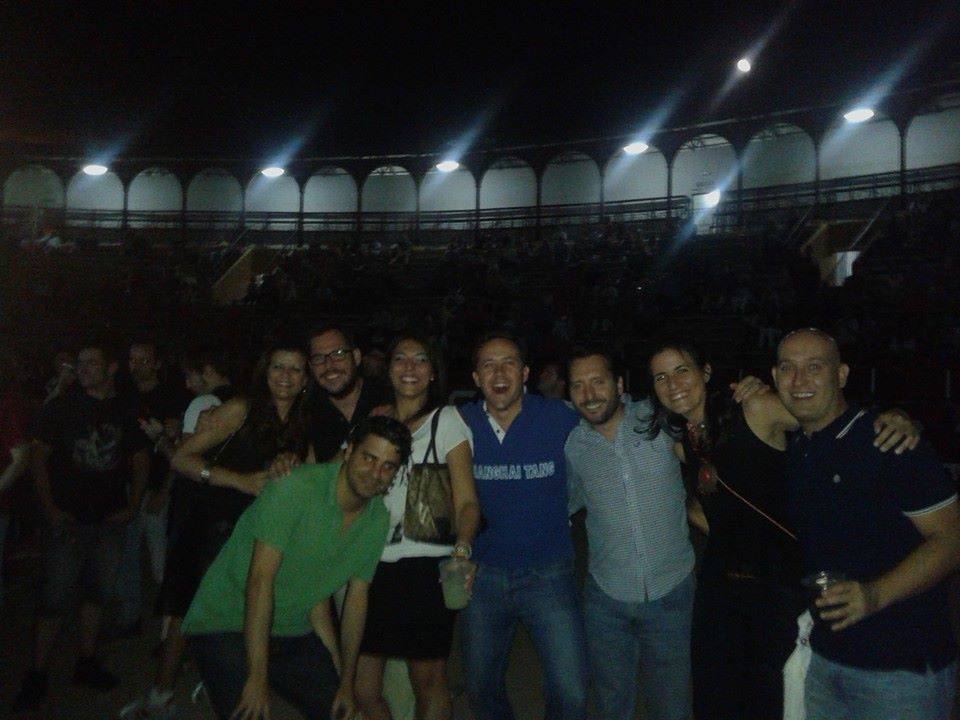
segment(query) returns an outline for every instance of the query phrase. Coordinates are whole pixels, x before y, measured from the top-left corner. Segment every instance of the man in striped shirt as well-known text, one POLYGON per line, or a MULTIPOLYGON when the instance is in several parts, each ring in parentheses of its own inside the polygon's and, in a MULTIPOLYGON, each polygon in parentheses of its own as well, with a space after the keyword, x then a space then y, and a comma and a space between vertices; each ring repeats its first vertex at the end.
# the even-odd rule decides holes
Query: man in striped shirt
POLYGON ((585 507, 589 552, 589 575, 585 592, 584 615, 597 716, 604 720, 631 720, 634 716, 637 668, 641 667, 641 687, 647 720, 688 720, 692 712, 690 684, 690 638, 694 585, 694 553, 689 539, 684 490, 679 464, 666 433, 650 441, 644 431, 653 411, 648 401, 623 400, 623 382, 607 350, 588 348, 575 351, 568 364, 570 396, 582 419, 565 444, 571 514, 585 507))

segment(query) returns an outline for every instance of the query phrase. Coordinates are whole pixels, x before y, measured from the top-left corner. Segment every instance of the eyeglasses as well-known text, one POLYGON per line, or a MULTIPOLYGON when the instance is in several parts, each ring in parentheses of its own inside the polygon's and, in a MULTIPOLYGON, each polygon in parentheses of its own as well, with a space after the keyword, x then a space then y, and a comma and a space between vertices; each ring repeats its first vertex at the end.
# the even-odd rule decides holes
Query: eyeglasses
POLYGON ((349 348, 339 348, 327 353, 318 353, 311 355, 310 360, 311 365, 321 365, 330 362, 340 362, 350 355, 351 351, 349 348))

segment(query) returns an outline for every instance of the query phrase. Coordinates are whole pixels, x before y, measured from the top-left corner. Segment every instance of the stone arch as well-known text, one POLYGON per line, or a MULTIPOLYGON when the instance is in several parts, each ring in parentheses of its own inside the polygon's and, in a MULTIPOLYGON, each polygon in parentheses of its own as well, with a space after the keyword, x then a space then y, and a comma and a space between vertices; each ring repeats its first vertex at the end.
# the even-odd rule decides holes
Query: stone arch
POLYGON ((600 203, 601 183, 600 171, 595 160, 584 153, 571 151, 562 153, 549 161, 544 168, 542 179, 541 201, 543 205, 600 203))
POLYGON ((843 122, 834 125, 827 130, 820 147, 820 179, 825 180, 883 173, 898 172, 900 168, 900 131, 891 119, 876 119, 871 121, 854 124, 843 122))
POLYGON ((52 170, 40 165, 30 165, 17 168, 6 178, 3 187, 3 206, 8 207, 19 207, 57 209, 64 207, 66 194, 61 178, 52 170))
POLYGON ((933 113, 914 116, 907 128, 906 135, 906 169, 915 169, 960 163, 960 106, 933 113))
POLYGON ((515 157, 504 157, 492 163, 480 179, 480 206, 481 210, 514 207, 535 207, 537 203, 537 179, 535 171, 527 162, 515 157))
POLYGON ((673 160, 672 189, 672 196, 686 196, 692 198, 717 190, 723 190, 729 187, 736 188, 737 157, 733 146, 727 139, 715 134, 702 134, 684 143, 677 152, 673 160))
POLYGON ((764 128, 755 134, 748 142, 744 151, 742 161, 743 185, 744 189, 814 182, 816 177, 816 148, 813 139, 806 131, 795 125, 784 123, 775 123, 764 128))
POLYGON ((643 153, 632 155, 620 150, 609 159, 604 169, 604 202, 618 202, 663 197, 668 195, 668 165, 664 155, 657 147, 650 146, 643 153))
POLYGON ((137 174, 130 183, 127 193, 127 207, 130 214, 129 225, 133 227, 145 227, 162 223, 179 222, 183 203, 183 191, 180 181, 174 173, 163 167, 152 167, 144 170, 137 174), (138 217, 136 213, 146 213, 157 214, 153 217, 148 216, 138 217))
POLYGON ((416 184, 410 172, 401 166, 392 165, 390 166, 381 166, 373 170, 364 180, 361 191, 361 207, 363 212, 415 212, 417 205, 417 193, 416 184))

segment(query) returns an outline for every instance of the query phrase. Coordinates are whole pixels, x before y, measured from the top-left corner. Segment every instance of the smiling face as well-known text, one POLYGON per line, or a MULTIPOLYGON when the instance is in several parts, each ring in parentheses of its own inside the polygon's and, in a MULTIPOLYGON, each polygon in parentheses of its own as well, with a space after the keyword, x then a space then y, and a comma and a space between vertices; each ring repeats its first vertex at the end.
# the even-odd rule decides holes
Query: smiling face
POLYGON ((389 367, 389 376, 392 386, 397 397, 410 398, 426 397, 429 391, 430 382, 434 380, 434 372, 427 349, 417 341, 409 338, 400 341, 396 346, 391 354, 389 367))
POLYGON ((401 463, 401 454, 397 447, 388 440, 375 434, 368 434, 356 445, 351 444, 346 448, 344 459, 347 486, 358 499, 368 500, 387 491, 401 463))
POLYGON ((481 391, 488 406, 498 412, 504 412, 514 409, 519 409, 522 400, 524 384, 528 378, 529 368, 524 364, 520 350, 513 342, 503 338, 495 338, 481 346, 477 353, 477 362, 473 377, 476 385, 481 391))
POLYGON ((604 357, 596 354, 573 360, 570 366, 570 398, 581 416, 594 426, 602 426, 609 422, 617 413, 621 406, 620 397, 623 392, 623 378, 616 378, 604 357))
POLYGON ((272 353, 266 374, 266 382, 271 395, 274 400, 293 400, 305 388, 307 381, 307 361, 302 353, 291 350, 279 350, 272 353))
POLYGON ((825 427, 842 414, 846 407, 843 392, 849 372, 849 367, 842 363, 835 342, 823 333, 805 330, 792 333, 782 342, 778 351, 778 361, 772 372, 776 387, 782 402, 789 412, 796 417, 804 431, 810 433, 825 427))
POLYGON ((708 363, 701 368, 687 352, 673 348, 666 348, 651 358, 649 369, 657 398, 664 407, 692 422, 700 422, 704 420, 707 395, 706 385, 710 377, 711 369, 708 363))
POLYGON ((351 347, 346 337, 338 330, 330 330, 310 339, 310 363, 312 372, 317 384, 331 396, 340 397, 347 395, 353 390, 359 375, 358 367, 361 361, 361 354, 359 350, 351 347))

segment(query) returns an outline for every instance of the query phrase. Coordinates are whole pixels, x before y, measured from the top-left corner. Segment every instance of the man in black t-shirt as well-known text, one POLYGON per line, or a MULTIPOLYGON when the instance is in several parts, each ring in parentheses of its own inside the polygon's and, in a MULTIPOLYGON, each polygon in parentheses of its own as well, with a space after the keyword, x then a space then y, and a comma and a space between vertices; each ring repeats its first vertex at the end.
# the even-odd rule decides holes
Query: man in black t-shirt
POLYGON ((78 388, 47 403, 39 417, 32 462, 41 508, 45 517, 43 577, 33 666, 26 676, 13 705, 14 712, 37 709, 46 693, 48 662, 66 613, 71 609, 77 589, 80 593, 80 654, 72 681, 100 690, 111 690, 119 681, 102 667, 95 654, 102 605, 113 593, 123 531, 139 509, 149 472, 148 442, 125 401, 117 396, 113 381, 118 363, 100 343, 83 346, 77 357, 78 388))
POLYGON ((154 582, 159 585, 162 579, 166 555, 167 513, 170 498, 171 478, 169 459, 162 448, 165 443, 172 447, 180 433, 181 420, 185 406, 183 393, 160 381, 160 373, 162 365, 156 343, 149 340, 137 340, 130 345, 128 353, 128 370, 134 385, 132 398, 134 418, 153 444, 150 451, 150 474, 142 505, 133 521, 127 525, 124 535, 116 589, 119 602, 115 635, 119 637, 131 636, 139 632, 142 607, 141 541, 146 540, 154 582))
POLYGON ((389 395, 372 383, 366 382, 360 374, 361 352, 347 332, 337 326, 312 331, 308 337, 308 353, 314 384, 311 390, 314 396, 310 408, 310 424, 308 432, 317 462, 329 462, 341 448, 353 426, 369 415, 372 409, 390 401, 389 395))

